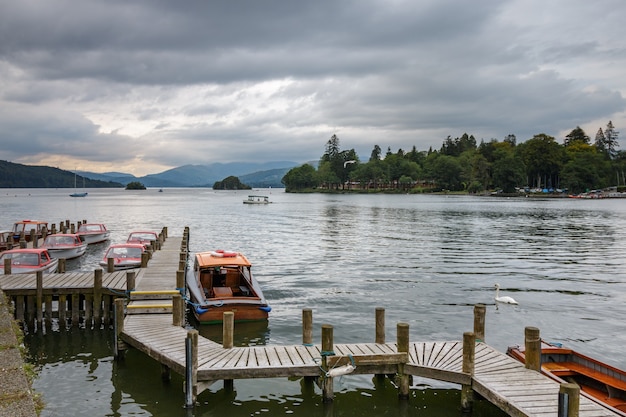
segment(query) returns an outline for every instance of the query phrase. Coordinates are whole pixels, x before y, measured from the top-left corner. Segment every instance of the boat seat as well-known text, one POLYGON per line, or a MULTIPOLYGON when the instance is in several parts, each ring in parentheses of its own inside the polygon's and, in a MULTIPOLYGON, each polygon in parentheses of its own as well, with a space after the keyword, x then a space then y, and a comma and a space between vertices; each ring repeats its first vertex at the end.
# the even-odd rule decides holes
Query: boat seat
MULTIPOLYGON (((580 364, 572 362, 563 362, 559 365, 572 371, 603 383, 608 386, 622 391, 626 391, 626 381, 610 376, 601 372, 596 371, 580 364)), ((609 391, 611 395, 611 391, 609 390, 609 391)))
POLYGON ((243 296, 249 296, 251 294, 249 289, 247 287, 243 286, 239 286, 239 289, 243 296))
POLYGON ((217 298, 224 297, 232 297, 233 295, 232 289, 229 287, 214 287, 213 289, 215 297, 217 298))

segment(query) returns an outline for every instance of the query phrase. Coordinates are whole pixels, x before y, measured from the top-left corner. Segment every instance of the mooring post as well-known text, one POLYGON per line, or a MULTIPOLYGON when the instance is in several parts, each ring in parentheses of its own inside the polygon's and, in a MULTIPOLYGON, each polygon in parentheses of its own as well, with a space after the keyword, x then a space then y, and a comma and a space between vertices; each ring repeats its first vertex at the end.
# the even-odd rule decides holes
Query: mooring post
POLYGON ((234 344, 234 312, 231 311, 223 313, 223 349, 229 349, 233 348, 234 344))
POLYGON ((185 272, 186 271, 178 269, 176 273, 176 288, 181 294, 182 296, 185 292, 185 272))
MULTIPOLYGON (((328 356, 334 355, 333 326, 329 324, 322 324, 321 328, 322 332, 322 350, 321 354, 322 358, 322 368, 326 373, 329 369, 328 364, 328 356)), ((323 374, 322 384, 323 398, 323 402, 332 402, 334 395, 333 378, 323 374)))
POLYGON ((197 379, 198 357, 198 330, 188 330, 185 342, 186 359, 185 378, 185 408, 192 408, 195 403, 197 395, 197 379))
MULTIPOLYGON (((409 323, 397 323, 397 349, 398 353, 409 353, 409 323)), ((398 396, 402 399, 409 399, 410 376, 404 372, 404 364, 398 364, 398 390, 399 388, 398 396)))
POLYGON ((312 309, 308 308, 302 309, 302 341, 303 345, 308 346, 312 346, 313 342, 312 338, 313 326, 313 320, 312 309))
POLYGON ((580 387, 574 383, 561 383, 559 388, 558 407, 558 417, 579 417, 580 395, 580 387))
POLYGON ((133 271, 128 271, 126 274, 126 288, 127 294, 135 290, 135 272, 133 271))
POLYGON ((66 260, 65 258, 61 258, 58 260, 57 271, 59 273, 65 273, 66 271, 66 260))
POLYGON ((4 274, 6 275, 10 275, 12 272, 12 263, 11 259, 7 258, 5 258, 4 261, 4 274))
POLYGON ((36 274, 36 315, 37 327, 41 330, 41 326, 43 322, 43 312, 42 308, 43 304, 43 271, 37 271, 36 274))
POLYGON ((115 259, 111 257, 107 258, 107 272, 110 273, 114 272, 114 265, 115 259))
MULTIPOLYGON (((468 374, 473 378, 474 373, 475 349, 476 338, 474 332, 465 332, 463 335, 463 353, 462 372, 468 374)), ((474 398, 472 384, 470 378, 470 384, 462 384, 461 397, 461 408, 463 412, 472 412, 474 398)))
POLYGON ((485 342, 485 326, 486 306, 483 304, 476 304, 474 307, 474 334, 477 342, 485 342))
POLYGON ((101 309, 102 301, 102 290, 103 270, 100 268, 94 270, 94 281, 93 304, 94 326, 97 329, 99 329, 102 323, 101 309))
POLYGON ((38 248, 38 237, 35 230, 31 228, 30 233, 30 239, 33 248, 38 248))
POLYGON ((116 298, 114 306, 114 334, 115 338, 114 343, 114 357, 117 359, 123 359, 124 355, 125 345, 120 336, 124 329, 124 308, 125 298, 116 298))
POLYGON ((172 298, 172 309, 173 325, 175 326, 182 327, 184 324, 184 307, 183 309, 184 303, 181 294, 174 294, 172 298))
POLYGON ((141 268, 145 268, 149 265, 148 264, 150 257, 150 253, 148 252, 143 252, 141 256, 141 264, 140 266, 141 268))
POLYGON ((384 344, 386 336, 385 333, 385 309, 381 307, 377 307, 375 311, 375 343, 380 344, 384 344))
POLYGON ((541 372, 541 347, 540 330, 535 327, 525 327, 525 368, 541 372))

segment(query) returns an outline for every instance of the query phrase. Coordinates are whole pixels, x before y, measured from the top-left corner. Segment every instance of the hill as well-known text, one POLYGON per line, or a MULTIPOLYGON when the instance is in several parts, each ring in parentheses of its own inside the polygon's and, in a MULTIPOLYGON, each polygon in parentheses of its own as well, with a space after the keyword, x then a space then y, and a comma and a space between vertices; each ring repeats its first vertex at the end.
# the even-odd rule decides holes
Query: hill
POLYGON ((299 163, 287 161, 275 161, 264 163, 246 163, 242 162, 224 163, 216 163, 205 165, 186 165, 171 169, 160 173, 147 175, 142 177, 136 177, 132 175, 116 172, 96 173, 81 171, 81 175, 91 178, 106 181, 112 181, 126 184, 132 181, 138 181, 149 187, 212 187, 214 183, 230 176, 239 177, 242 182, 257 188, 271 187, 280 188, 284 186, 281 182, 283 176, 292 168, 300 165, 299 163))
POLYGON ((91 188, 113 188, 122 187, 122 183, 111 181, 106 181, 88 178, 81 175, 76 175, 72 172, 45 166, 33 166, 14 163, 6 161, 0 161, 0 188, 74 188, 76 183, 80 187, 91 188))

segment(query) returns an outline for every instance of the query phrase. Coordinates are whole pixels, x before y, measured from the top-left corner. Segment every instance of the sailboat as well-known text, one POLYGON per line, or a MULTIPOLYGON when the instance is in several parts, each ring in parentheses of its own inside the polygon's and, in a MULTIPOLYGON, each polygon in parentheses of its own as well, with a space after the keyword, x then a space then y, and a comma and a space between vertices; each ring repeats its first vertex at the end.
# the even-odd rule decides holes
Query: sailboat
MULTIPOLYGON (((75 192, 71 194, 70 193, 70 197, 86 197, 88 194, 88 192, 77 192, 76 189, 76 183, 77 175, 75 171, 75 185, 74 183, 75 192)), ((84 176, 83 178, 83 190, 84 188, 84 176)))

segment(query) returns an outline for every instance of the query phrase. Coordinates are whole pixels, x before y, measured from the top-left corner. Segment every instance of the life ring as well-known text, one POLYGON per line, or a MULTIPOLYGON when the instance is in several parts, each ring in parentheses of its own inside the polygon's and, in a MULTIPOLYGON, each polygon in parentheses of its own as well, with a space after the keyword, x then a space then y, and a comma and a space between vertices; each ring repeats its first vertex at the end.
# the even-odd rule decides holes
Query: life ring
POLYGON ((212 254, 213 256, 222 257, 235 257, 237 256, 237 252, 228 251, 222 250, 216 250, 215 253, 215 255, 212 254))

